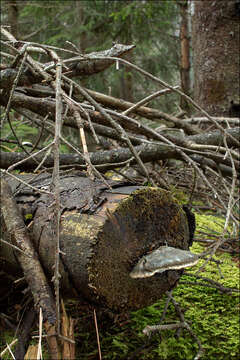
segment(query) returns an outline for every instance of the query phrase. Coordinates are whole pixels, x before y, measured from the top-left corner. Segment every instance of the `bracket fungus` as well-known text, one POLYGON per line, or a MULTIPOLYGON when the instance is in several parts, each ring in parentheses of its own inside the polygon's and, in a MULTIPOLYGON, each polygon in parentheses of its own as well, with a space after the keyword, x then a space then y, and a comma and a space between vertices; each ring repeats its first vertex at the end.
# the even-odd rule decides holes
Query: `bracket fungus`
POLYGON ((183 250, 176 248, 168 246, 162 246, 157 249, 146 255, 141 258, 130 273, 130 278, 145 278, 150 277, 157 273, 162 273, 168 270, 180 270, 184 268, 193 266, 197 263, 199 259, 198 255, 194 254, 189 251, 183 250))

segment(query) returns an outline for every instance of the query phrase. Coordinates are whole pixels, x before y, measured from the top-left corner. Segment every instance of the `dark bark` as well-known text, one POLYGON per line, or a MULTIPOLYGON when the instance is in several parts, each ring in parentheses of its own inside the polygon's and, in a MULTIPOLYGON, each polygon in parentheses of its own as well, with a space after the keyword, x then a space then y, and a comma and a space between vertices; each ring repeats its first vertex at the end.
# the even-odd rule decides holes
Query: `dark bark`
POLYGON ((239 81, 239 51, 240 45, 239 38, 239 19, 235 13, 235 5, 236 1, 214 0, 204 0, 194 2, 193 33, 193 40, 194 78, 194 98, 202 108, 204 108, 210 115, 217 116, 228 116, 230 101, 239 101, 240 86, 239 81))
MULTIPOLYGON (((106 185, 98 181, 94 182, 87 178, 74 175, 60 179, 62 212, 60 240, 61 256, 61 290, 67 296, 82 296, 90 302, 119 311, 126 309, 136 309, 149 305, 157 300, 161 295, 174 286, 181 275, 181 271, 169 271, 153 278, 137 280, 130 278, 129 274, 134 265, 143 255, 167 242, 169 246, 188 249, 190 242, 189 227, 185 212, 172 198, 169 192, 156 188, 125 186, 119 183, 109 182, 113 187, 113 192, 108 190, 106 185)), ((52 215, 51 198, 47 195, 34 193, 23 185, 17 186, 17 181, 10 181, 13 190, 16 194, 16 200, 23 214, 32 213, 33 219, 31 230, 31 237, 45 270, 50 279, 53 273, 55 246, 49 222, 52 215)), ((42 174, 39 180, 31 180, 31 185, 47 188, 52 176, 42 174)), ((31 178, 31 175, 22 177, 26 180, 31 178)))
MULTIPOLYGON (((125 166, 124 162, 132 158, 132 152, 127 148, 118 148, 112 150, 90 153, 90 157, 91 163, 97 167, 101 171, 106 171, 107 169, 125 166)), ((136 151, 141 151, 141 158, 145 163, 153 160, 160 160, 170 158, 180 158, 175 149, 170 147, 167 145, 161 145, 147 144, 145 145, 137 146, 136 151)), ((7 168, 13 164, 24 159, 26 155, 22 153, 12 153, 2 152, 0 158, 0 167, 7 168)), ((85 169, 85 160, 77 154, 60 154, 60 165, 68 165, 73 166, 81 165, 85 169)), ((16 167, 21 170, 30 171, 36 168, 37 164, 33 159, 28 159, 28 160, 16 167)), ((46 159, 43 166, 49 167, 53 167, 53 158, 51 154, 46 159)), ((40 162, 44 156, 41 155, 34 157, 40 162)), ((132 159, 131 163, 135 164, 137 160, 132 159)))
POLYGON ((22 319, 21 318, 21 323, 16 333, 16 338, 17 336, 18 340, 14 354, 16 360, 20 360, 24 359, 25 354, 30 340, 30 332, 33 325, 36 320, 36 313, 34 310, 33 303, 32 303, 28 306, 27 306, 26 310, 22 319))
MULTIPOLYGON (((52 335, 56 333, 56 315, 54 298, 50 286, 38 257, 37 253, 32 243, 27 229, 16 202, 13 198, 11 188, 5 180, 1 179, 1 213, 3 220, 0 225, 3 227, 3 237, 6 231, 8 241, 18 247, 19 251, 15 254, 15 258, 19 263, 24 274, 25 279, 30 288, 34 301, 35 307, 39 313, 40 307, 42 310, 43 318, 43 322, 48 335, 52 335)), ((48 342, 50 347, 51 358, 54 359, 59 358, 59 353, 55 335, 48 338, 48 342)), ((11 269, 6 269, 7 274, 11 269)))
MULTIPOLYGON (((20 89, 14 93, 11 103, 12 109, 24 108, 44 117, 48 114, 50 119, 55 119, 55 99, 41 97, 27 96, 26 93, 32 93, 35 91, 24 88, 25 89, 20 89)), ((190 125, 171 115, 169 115, 158 110, 145 107, 141 107, 135 111, 138 114, 142 113, 143 116, 152 120, 163 119, 174 124, 175 127, 184 129, 187 134, 192 135, 200 133, 200 130, 195 126, 190 125)), ((117 113, 112 110, 108 109, 105 111, 110 114, 113 118, 117 118, 121 126, 137 134, 141 134, 146 135, 146 130, 143 124, 139 126, 139 122, 133 119, 131 121, 127 121, 127 117, 125 117, 121 114, 117 117, 117 113)), ((107 120, 100 112, 89 109, 86 109, 93 121, 103 125, 110 125, 107 120)), ((65 124, 77 128, 75 120, 71 117, 72 113, 69 109, 68 116, 65 120, 65 124)), ((2 106, 6 106, 8 101, 8 96, 3 92, 0 96, 0 103, 2 106)), ((104 100, 109 97, 108 104, 113 98, 102 94, 102 99, 104 100)), ((124 101, 120 99, 115 99, 112 105, 115 103, 121 103, 124 101)), ((87 119, 85 112, 80 111, 83 118, 87 119)), ((134 104, 127 102, 125 105, 129 104, 128 108, 134 104)), ((44 97, 48 94, 48 90, 45 91, 44 97)), ((95 93, 88 91, 91 96, 95 93)), ((99 96, 96 96, 96 100, 99 101, 99 96)))
POLYGON ((54 324, 55 318, 55 311, 53 298, 51 298, 51 291, 49 285, 46 280, 45 276, 38 259, 37 255, 29 237, 29 235, 18 207, 15 201, 13 200, 10 186, 8 185, 6 181, 2 179, 1 182, 1 205, 5 228, 10 235, 11 233, 11 241, 23 251, 19 252, 17 257, 20 263, 24 273, 24 275, 31 289, 34 298, 35 306, 42 307, 43 311, 44 320, 54 324))
MULTIPOLYGON (((181 86, 182 90, 186 95, 190 95, 190 41, 188 21, 188 0, 183 1, 179 1, 178 4, 180 8, 181 23, 180 26, 180 34, 181 56, 180 71, 181 81, 181 86)), ((181 108, 188 112, 189 110, 189 105, 187 101, 182 97, 180 102, 181 108)))
POLYGON ((10 0, 12 1, 7 1, 8 16, 8 20, 10 25, 12 34, 16 37, 18 37, 18 8, 17 1, 15 0, 10 0))
MULTIPOLYGON (((224 140, 223 135, 220 130, 216 130, 214 131, 200 134, 187 137, 188 140, 191 140, 198 144, 207 145, 225 146, 224 145, 224 140)), ((230 129, 226 129, 227 133, 228 133, 233 136, 236 140, 239 140, 240 131, 239 127, 235 127, 230 129)), ((234 141, 233 142, 231 138, 227 137, 226 140, 229 147, 235 147, 236 145, 234 141)))
MULTIPOLYGON (((118 167, 122 167, 126 165, 126 161, 129 161, 132 157, 131 151, 127 148, 119 148, 110 150, 98 152, 100 151, 89 153, 91 162, 99 171, 103 172, 118 167)), ((143 144, 136 147, 136 151, 140 153, 141 158, 144 163, 152 161, 168 159, 181 159, 181 156, 175 147, 163 144, 156 144, 143 144)), ((174 143, 174 141, 181 146, 186 146, 186 151, 190 157, 192 157, 195 149, 191 150, 190 141, 202 144, 209 144, 219 146, 223 141, 221 132, 215 131, 208 134, 191 136, 183 138, 179 137, 180 138, 169 137, 174 143), (189 148, 187 148, 189 142, 189 148)), ((226 166, 222 168, 223 174, 229 175, 232 174, 231 165, 231 160, 217 153, 208 153, 206 158, 209 158, 210 162, 209 165, 214 168, 217 166, 226 166)), ((0 167, 6 169, 12 165, 26 158, 25 153, 1 152, 0 161, 0 167)), ((85 168, 85 162, 84 158, 77 154, 60 154, 60 165, 66 165, 76 167, 85 168)), ((16 168, 20 170, 31 171, 36 168, 36 161, 31 158, 18 165, 16 168)), ((53 167, 53 158, 51 154, 45 160, 44 167, 53 167)), ((229 129, 228 132, 238 139, 239 133, 238 127, 234 129, 229 129)), ((43 155, 39 155, 34 158, 39 162, 43 159, 43 155)), ((130 161, 130 164, 136 164, 136 160, 135 158, 130 161)), ((239 164, 236 161, 235 165, 238 170, 239 164)), ((231 144, 231 139, 229 140, 229 147, 231 144)))

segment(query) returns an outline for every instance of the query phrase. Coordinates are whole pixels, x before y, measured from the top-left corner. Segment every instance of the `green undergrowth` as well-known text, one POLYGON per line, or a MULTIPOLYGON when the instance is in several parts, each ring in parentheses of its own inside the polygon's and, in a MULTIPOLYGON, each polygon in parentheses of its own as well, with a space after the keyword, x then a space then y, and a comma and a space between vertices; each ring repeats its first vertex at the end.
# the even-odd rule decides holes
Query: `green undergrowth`
MULTIPOLYGON (((239 348, 239 294, 234 291, 231 295, 222 293, 214 288, 197 285, 192 285, 185 282, 195 282, 195 277, 185 274, 181 278, 178 285, 173 292, 173 296, 180 306, 184 313, 185 319, 191 327, 194 333, 201 342, 204 349, 202 360, 236 360, 240 359, 239 348)), ((98 327, 102 354, 102 358, 108 360, 122 359, 165 360, 193 360, 198 350, 198 344, 187 331, 183 330, 177 338, 175 331, 165 331, 153 335, 149 338, 141 332, 148 325, 158 325, 166 300, 165 296, 156 303, 146 308, 131 313, 129 321, 122 321, 123 325, 109 320, 97 313, 98 319, 98 327)), ((99 358, 93 316, 91 312, 85 315, 79 308, 79 303, 66 304, 68 313, 77 320, 75 328, 75 335, 77 355, 76 359, 87 360, 94 360, 99 358)), ((218 252, 214 257, 220 264, 213 262, 206 263, 205 270, 198 275, 217 281, 226 287, 239 288, 239 265, 235 262, 230 254, 218 252)), ((214 215, 196 214, 197 229, 196 238, 201 234, 201 238, 216 239, 222 232, 225 220, 214 215)), ((170 304, 163 324, 174 323, 178 321, 174 306, 170 304)), ((200 253, 207 248, 195 241, 190 251, 200 253)), ((186 272, 195 273, 204 262, 202 259, 195 267, 186 272)), ((228 236, 232 230, 231 225, 228 229, 228 236)), ((8 335, 7 343, 12 342, 8 335)), ((4 360, 11 357, 3 357, 4 360)))
MULTIPOLYGON (((174 297, 184 312, 185 319, 190 325, 195 334, 200 340, 205 351, 202 360, 213 360, 217 359, 228 360, 235 360, 239 359, 239 298, 237 292, 232 295, 223 294, 215 289, 196 285, 190 285, 183 283, 179 283, 173 293, 174 297)), ((187 360, 193 359, 198 350, 197 343, 186 330, 182 331, 178 339, 174 331, 165 331, 155 335, 148 339, 141 331, 148 325, 154 325, 158 324, 163 310, 166 298, 163 298, 156 303, 144 309, 131 313, 131 322, 125 328, 113 335, 110 330, 102 340, 102 347, 106 349, 103 353, 105 359, 129 359, 131 355, 145 344, 145 348, 136 355, 135 359, 162 359, 171 360, 178 359, 187 360)), ((221 271, 224 276, 221 280, 216 264, 211 263, 207 265, 203 276, 207 277, 219 282, 224 286, 236 288, 239 286, 239 270, 236 264, 233 263, 230 255, 226 254, 218 255, 218 260, 222 260, 221 271)), ((173 305, 171 304, 167 312, 166 318, 163 324, 178 322, 173 305)), ((203 248, 195 243, 191 251, 197 252, 201 252, 203 248)), ((194 281, 191 276, 184 275, 181 282, 194 281)))
MULTIPOLYGON (((184 274, 179 284, 173 293, 175 299, 183 310, 185 319, 201 342, 204 350, 203 360, 236 360, 240 358, 239 347, 239 294, 234 291, 231 295, 220 292, 214 288, 189 284, 185 282, 194 282, 194 277, 184 274)), ((131 313, 131 323, 114 334, 110 330, 103 337, 101 341, 105 359, 161 359, 172 360, 176 359, 183 360, 193 359, 199 349, 196 342, 186 330, 182 331, 178 338, 172 330, 153 335, 149 340, 141 331, 148 325, 158 325, 165 303, 166 297, 151 306, 131 313)), ((230 254, 224 253, 218 253, 213 257, 221 263, 208 262, 203 271, 199 275, 216 281, 226 287, 239 288, 239 266, 232 258, 230 254)), ((197 226, 196 237, 200 234, 202 238, 217 239, 222 233, 226 220, 214 214, 195 214, 197 226)), ((178 321, 173 305, 171 304, 168 309, 164 324, 171 323, 178 321)), ((190 251, 200 253, 206 249, 195 241, 190 251)), ((195 273, 204 262, 202 259, 189 273, 195 273)), ((229 226, 225 235, 230 236, 233 227, 229 226)))
MULTIPOLYGON (((194 333, 200 340, 204 349, 202 360, 239 360, 239 294, 233 291, 232 295, 222 293, 214 288, 192 285, 185 283, 194 281, 193 277, 185 274, 174 291, 173 296, 183 310, 185 319, 190 325, 194 333)), ((146 308, 131 313, 130 322, 121 327, 115 325, 106 328, 100 320, 99 327, 103 359, 144 359, 192 360, 198 351, 198 344, 187 331, 183 330, 177 338, 175 331, 166 331, 153 335, 149 340, 141 331, 148 325, 158 325, 166 300, 166 296, 154 304, 146 308)), ((204 272, 200 272, 201 276, 217 281, 226 287, 239 288, 239 267, 232 259, 231 255, 224 253, 217 253, 214 258, 222 263, 218 264, 210 261, 206 266, 204 272)), ((210 232, 214 235, 221 233, 224 226, 224 220, 213 216, 196 214, 197 226, 210 232)), ((178 321, 173 305, 171 304, 168 309, 164 324, 173 323, 178 321)), ((94 350, 83 357, 83 350, 81 359, 97 359, 97 350, 96 339, 92 343, 88 337, 85 351, 90 343, 96 345, 94 350)), ((200 254, 205 248, 195 241, 190 251, 200 254)), ((197 269, 203 264, 204 260, 201 260, 198 265, 187 272, 196 273, 197 269)))

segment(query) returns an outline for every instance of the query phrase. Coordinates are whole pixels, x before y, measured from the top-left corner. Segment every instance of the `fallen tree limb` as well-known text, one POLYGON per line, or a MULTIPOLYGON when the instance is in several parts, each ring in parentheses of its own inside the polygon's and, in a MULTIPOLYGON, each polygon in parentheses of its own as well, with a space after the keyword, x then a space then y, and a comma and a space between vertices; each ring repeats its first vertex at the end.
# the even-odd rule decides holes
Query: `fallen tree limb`
MULTIPOLYGON (((24 273, 24 276, 31 290, 34 300, 35 308, 39 311, 41 307, 43 312, 44 323, 47 333, 53 335, 55 332, 56 314, 54 298, 48 281, 41 265, 38 259, 38 256, 30 239, 28 231, 25 225, 16 203, 12 196, 12 192, 10 187, 4 179, 1 179, 1 209, 4 220, 4 224, 0 224, 6 227, 7 232, 11 237, 11 241, 22 250, 18 252, 17 257, 18 260, 24 273)), ((52 336, 48 338, 52 359, 56 359, 59 358, 59 352, 56 338, 52 336)))
MULTIPOLYGON (((135 113, 143 117, 158 122, 160 119, 160 123, 163 123, 162 119, 163 120, 168 123, 174 123, 175 127, 183 129, 187 134, 191 135, 200 133, 200 131, 197 127, 191 126, 187 123, 182 122, 182 120, 158 110, 144 106, 141 106, 132 112, 135 113)), ((124 99, 119 99, 87 89, 86 89, 93 98, 100 103, 106 106, 121 110, 127 110, 135 104, 122 100, 124 99)), ((171 91, 170 89, 166 89, 167 90, 171 91)))
MULTIPOLYGON (((223 124, 231 123, 229 124, 239 125, 240 121, 240 119, 236 117, 235 118, 231 117, 212 117, 214 120, 220 123, 225 123, 223 124)), ((211 122, 210 121, 208 118, 204 117, 194 117, 194 116, 190 118, 186 118, 181 121, 192 124, 207 123, 211 122)))
MULTIPOLYGON (((120 57, 133 49, 136 45, 128 45, 116 44, 111 48, 104 51, 95 52, 85 55, 80 55, 69 59, 63 60, 64 70, 68 77, 87 76, 103 71, 114 63, 114 60, 106 60, 106 56, 120 57)), ((24 47, 28 46, 27 52, 43 53, 50 56, 51 50, 46 47, 33 45, 29 42, 19 41, 15 39, 13 35, 8 32, 5 28, 1 27, 1 32, 6 38, 12 42, 14 47, 16 46, 15 50, 18 55, 24 47)), ((0 89, 10 89, 17 74, 17 70, 13 68, 8 68, 0 71, 0 89)), ((27 68, 25 71, 20 77, 18 83, 19 86, 27 85, 31 85, 35 83, 41 82, 42 78, 38 73, 34 73, 27 68)), ((49 62, 51 63, 41 64, 41 67, 48 72, 55 68, 55 62, 49 62)))
MULTIPOLYGON (((130 150, 126 148, 118 148, 116 149, 89 153, 91 163, 100 171, 103 172, 107 171, 107 170, 125 166, 127 161, 131 164, 136 164, 136 160, 132 158, 132 154, 130 150)), ((149 162, 158 160, 173 159, 182 159, 181 155, 177 152, 177 149, 168 145, 160 144, 155 144, 145 144, 136 146, 136 150, 140 155, 143 162, 149 162)), ((24 171, 33 171, 36 167, 36 163, 33 158, 23 161, 26 157, 24 153, 2 152, 0 158, 0 167, 6 169, 17 162, 24 161, 23 163, 19 164, 18 169, 24 171)), ((201 167, 207 165, 216 169, 218 165, 223 173, 229 176, 232 172, 229 159, 226 159, 222 156, 212 154, 213 159, 207 159, 202 152, 202 154, 191 154, 191 150, 189 150, 188 155, 197 161, 201 167)), ((84 169, 86 168, 84 158, 76 154, 60 154, 60 165, 62 166, 67 165, 73 167, 78 167, 84 169)), ((44 161, 44 167, 53 167, 53 158, 50 154, 44 161)), ((41 162, 44 155, 37 155, 36 157, 37 161, 41 162)), ((235 165, 239 168, 238 164, 235 165)))

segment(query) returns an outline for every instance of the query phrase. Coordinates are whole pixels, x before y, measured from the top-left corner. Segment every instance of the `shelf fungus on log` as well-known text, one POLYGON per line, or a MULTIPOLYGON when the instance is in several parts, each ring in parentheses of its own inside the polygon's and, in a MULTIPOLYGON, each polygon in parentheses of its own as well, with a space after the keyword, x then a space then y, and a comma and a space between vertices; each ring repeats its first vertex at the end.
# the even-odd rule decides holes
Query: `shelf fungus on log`
POLYGON ((158 273, 162 273, 168 270, 178 270, 193 266, 197 263, 199 259, 198 255, 194 254, 189 251, 179 249, 167 246, 161 246, 161 247, 153 251, 140 259, 131 272, 129 277, 136 278, 145 278, 150 277, 158 273))
MULTIPOLYGON (((107 181, 112 190, 98 180, 93 181, 79 174, 63 176, 60 181, 61 218, 60 239, 60 250, 61 291, 63 295, 68 297, 81 296, 90 303, 98 304, 117 312, 141 308, 155 302, 167 291, 175 286, 182 273, 176 266, 165 267, 166 271, 147 278, 136 279, 129 276, 135 265, 143 256, 147 259, 155 256, 166 243, 170 246, 168 250, 177 249, 188 250, 192 240, 195 224, 193 215, 181 206, 172 198, 171 193, 158 188, 137 186, 122 182, 107 181)), ((49 278, 52 279, 55 253, 55 243, 51 227, 51 222, 53 211, 53 201, 51 196, 37 193, 23 185, 9 180, 17 202, 26 220, 31 213, 32 219, 29 223, 29 229, 31 237, 45 271, 49 278)), ((9 254, 15 250, 9 247, 6 251, 4 244, 0 248, 0 259, 5 258, 1 265, 7 272, 11 267, 11 262, 15 262, 13 269, 17 269, 16 254, 9 254)), ((51 182, 51 174, 42 174, 36 179, 31 180, 31 185, 48 190, 51 182)), ((25 175, 24 180, 27 181, 26 176, 33 179, 32 175, 25 175)))

